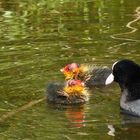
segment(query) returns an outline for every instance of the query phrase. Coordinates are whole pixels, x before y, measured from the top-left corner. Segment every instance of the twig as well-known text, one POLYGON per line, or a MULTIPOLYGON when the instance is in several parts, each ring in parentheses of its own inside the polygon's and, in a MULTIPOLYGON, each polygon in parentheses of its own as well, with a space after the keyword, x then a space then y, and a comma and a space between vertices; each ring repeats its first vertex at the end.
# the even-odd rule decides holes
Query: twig
POLYGON ((9 112, 5 114, 0 117, 0 122, 2 122, 11 117, 22 111, 23 111, 39 103, 45 100, 46 98, 47 97, 42 97, 44 98, 41 98, 37 100, 32 101, 20 107, 9 112))
POLYGON ((137 7, 135 11, 136 13, 136 18, 133 20, 127 23, 126 26, 128 28, 132 30, 128 32, 115 34, 110 36, 111 38, 119 40, 122 40, 136 42, 140 42, 140 40, 138 40, 127 38, 119 37, 117 36, 126 35, 136 32, 138 29, 137 28, 132 26, 132 24, 138 21, 139 19, 140 21, 140 6, 138 7, 137 7))

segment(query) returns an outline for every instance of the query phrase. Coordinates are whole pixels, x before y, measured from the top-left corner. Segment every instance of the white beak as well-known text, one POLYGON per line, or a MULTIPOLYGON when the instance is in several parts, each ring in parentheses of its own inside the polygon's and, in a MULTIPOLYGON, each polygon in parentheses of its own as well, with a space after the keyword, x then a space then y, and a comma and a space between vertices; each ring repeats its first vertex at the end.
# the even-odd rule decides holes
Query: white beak
POLYGON ((64 69, 60 69, 61 72, 64 72, 64 69))
POLYGON ((85 84, 83 81, 81 84, 84 88, 85 84))
POLYGON ((112 73, 107 77, 107 78, 105 82, 105 85, 111 84, 114 80, 114 77, 112 73))

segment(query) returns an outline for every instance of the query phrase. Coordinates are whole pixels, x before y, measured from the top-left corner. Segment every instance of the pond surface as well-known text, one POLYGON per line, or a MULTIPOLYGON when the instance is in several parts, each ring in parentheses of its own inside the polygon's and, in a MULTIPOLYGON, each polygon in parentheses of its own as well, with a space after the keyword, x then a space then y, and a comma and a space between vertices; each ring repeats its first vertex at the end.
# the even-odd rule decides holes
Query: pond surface
POLYGON ((91 92, 90 98, 89 102, 81 106, 57 106, 48 104, 43 98, 45 97, 45 90, 49 82, 54 82, 56 81, 63 82, 64 77, 58 70, 70 62, 85 63, 106 66, 111 66, 114 61, 125 58, 131 59, 140 64, 140 30, 138 30, 140 27, 140 4, 139 0, 119 0, 115 1, 109 0, 39 0, 21 0, 20 2, 17 0, 0 0, 0 99, 0 136, 2 140, 56 140, 82 140, 110 140, 114 139, 121 140, 138 140, 140 136, 140 123, 128 123, 131 118, 125 115, 120 114, 119 102, 120 90, 117 84, 113 84, 107 87, 95 87, 91 92))

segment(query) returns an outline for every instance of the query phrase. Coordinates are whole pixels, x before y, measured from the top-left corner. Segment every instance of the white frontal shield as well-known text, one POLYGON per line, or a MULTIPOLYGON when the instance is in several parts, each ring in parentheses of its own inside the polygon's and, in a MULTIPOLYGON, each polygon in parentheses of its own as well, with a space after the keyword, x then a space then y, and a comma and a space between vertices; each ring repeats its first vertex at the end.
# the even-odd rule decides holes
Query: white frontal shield
POLYGON ((109 85, 110 84, 114 81, 114 77, 112 73, 107 77, 107 78, 105 82, 105 85, 109 85))

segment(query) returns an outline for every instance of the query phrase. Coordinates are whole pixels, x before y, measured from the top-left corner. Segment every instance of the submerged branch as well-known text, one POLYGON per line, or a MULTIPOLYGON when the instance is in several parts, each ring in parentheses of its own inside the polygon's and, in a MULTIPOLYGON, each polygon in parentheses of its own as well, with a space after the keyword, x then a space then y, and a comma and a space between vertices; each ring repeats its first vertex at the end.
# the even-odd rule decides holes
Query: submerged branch
POLYGON ((2 122, 11 117, 22 111, 26 110, 31 107, 45 100, 46 98, 47 97, 42 97, 44 98, 41 98, 37 100, 32 101, 20 107, 9 112, 5 114, 0 117, 0 122, 2 122))

